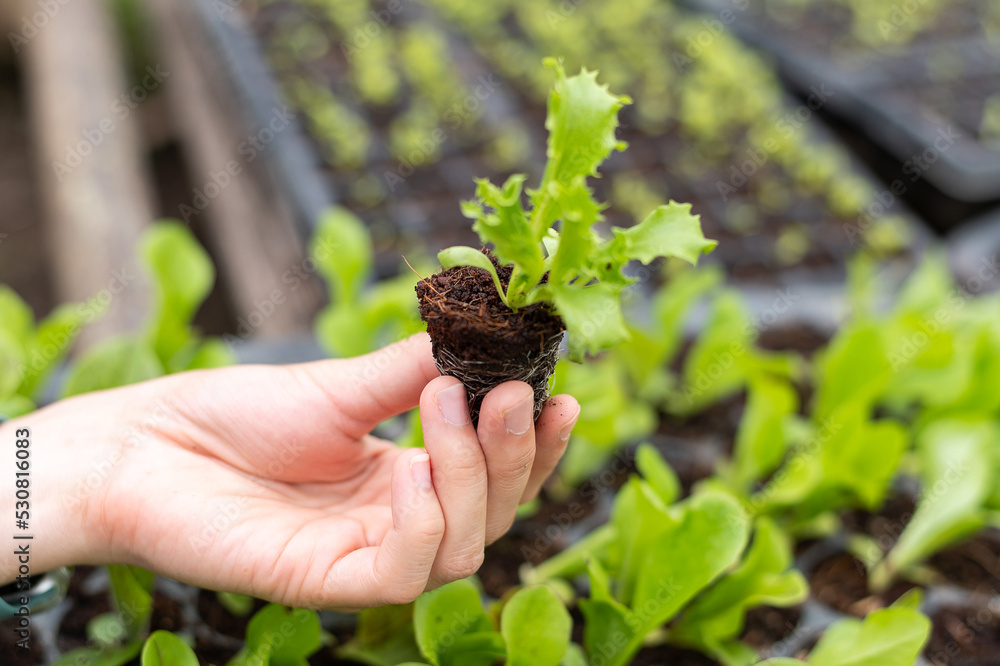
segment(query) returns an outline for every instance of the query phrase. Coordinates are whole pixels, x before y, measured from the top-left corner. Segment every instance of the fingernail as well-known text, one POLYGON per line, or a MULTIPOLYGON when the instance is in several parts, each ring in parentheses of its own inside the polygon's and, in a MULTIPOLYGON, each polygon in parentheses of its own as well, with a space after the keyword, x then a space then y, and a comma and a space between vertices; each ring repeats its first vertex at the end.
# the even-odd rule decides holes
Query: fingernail
POLYGON ((534 409, 534 394, 523 400, 515 406, 504 412, 502 416, 506 430, 509 434, 518 435, 523 435, 530 429, 533 423, 534 409))
POLYGON ((414 456, 410 461, 410 469, 413 480, 419 489, 423 491, 428 491, 432 489, 430 462, 430 456, 426 453, 414 456))
POLYGON ((464 385, 457 384, 440 391, 435 395, 435 399, 438 405, 444 420, 451 425, 459 427, 468 424, 470 420, 469 415, 465 389, 464 385))
POLYGON ((568 423, 559 431, 558 436, 561 442, 568 441, 580 415, 580 407, 578 407, 576 413, 568 423))

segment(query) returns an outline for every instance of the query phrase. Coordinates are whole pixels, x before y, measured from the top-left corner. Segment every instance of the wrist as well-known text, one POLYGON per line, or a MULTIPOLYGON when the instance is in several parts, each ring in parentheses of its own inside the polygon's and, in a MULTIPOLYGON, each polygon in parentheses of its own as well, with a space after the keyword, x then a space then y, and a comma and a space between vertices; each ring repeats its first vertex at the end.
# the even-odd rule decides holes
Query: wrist
POLYGON ((31 578, 62 566, 95 563, 101 559, 100 538, 88 519, 88 505, 97 500, 100 488, 90 476, 98 469, 97 465, 107 447, 100 430, 88 430, 86 422, 95 420, 95 415, 83 415, 72 400, 0 424, 0 537, 9 540, 0 550, 10 554, 0 557, 0 582, 11 582, 24 573, 23 565, 27 563, 31 578))

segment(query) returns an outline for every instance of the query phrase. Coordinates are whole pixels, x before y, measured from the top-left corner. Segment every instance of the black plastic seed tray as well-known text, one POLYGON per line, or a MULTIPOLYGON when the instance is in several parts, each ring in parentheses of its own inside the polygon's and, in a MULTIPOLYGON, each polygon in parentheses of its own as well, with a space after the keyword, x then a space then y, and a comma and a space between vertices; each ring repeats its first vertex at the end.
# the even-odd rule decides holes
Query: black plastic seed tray
MULTIPOLYGON (((705 29, 730 29, 747 43, 771 55, 783 77, 805 96, 822 90, 826 108, 849 121, 904 164, 904 173, 918 181, 921 177, 955 199, 976 203, 1000 198, 1000 137, 982 138, 977 136, 986 101, 1000 93, 1000 43, 978 36, 975 21, 943 21, 940 38, 928 37, 892 52, 864 57, 846 51, 836 52, 827 47, 831 31, 848 29, 831 21, 822 27, 819 16, 805 25, 785 24, 768 16, 761 4, 718 0, 683 0, 687 5, 711 15, 705 29)), ((965 2, 961 5, 986 7, 989 3, 965 2)))

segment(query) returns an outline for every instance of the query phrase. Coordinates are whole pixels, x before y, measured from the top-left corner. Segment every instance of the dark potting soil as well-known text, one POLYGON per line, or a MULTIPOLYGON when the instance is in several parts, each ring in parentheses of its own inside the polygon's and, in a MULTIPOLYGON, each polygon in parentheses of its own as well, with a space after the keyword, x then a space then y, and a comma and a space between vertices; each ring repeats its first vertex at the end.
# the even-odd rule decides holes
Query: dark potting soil
POLYGON ((719 662, 699 652, 668 645, 656 646, 658 647, 645 648, 639 652, 631 662, 632 666, 722 666, 719 662))
MULTIPOLYGON (((546 304, 538 303, 513 311, 503 303, 491 275, 484 269, 462 266, 443 271, 420 281, 416 287, 421 317, 426 323, 437 365, 443 374, 460 378, 467 388, 473 423, 478 423, 479 408, 488 391, 505 381, 516 380, 524 381, 534 388, 536 419, 548 397, 548 381, 554 369, 564 324, 546 304)), ((502 286, 507 287, 513 267, 500 265, 496 258, 484 251, 496 267, 502 286)))
POLYGON ((761 332, 756 343, 761 349, 776 351, 793 351, 798 353, 808 360, 814 353, 828 343, 829 335, 804 324, 794 324, 789 326, 770 328, 761 332))
POLYGON ((930 558, 928 564, 944 577, 948 582, 978 593, 989 595, 1000 595, 1000 540, 982 535, 937 554, 930 558))
POLYGON ((868 578, 862 562, 848 553, 840 553, 819 562, 809 577, 812 594, 816 599, 838 611, 862 618, 872 611, 887 607, 916 585, 903 581, 895 583, 885 593, 875 594, 868 589, 868 578))
POLYGON ((912 497, 903 493, 894 492, 889 494, 881 508, 875 512, 871 512, 861 509, 845 512, 841 515, 842 526, 849 532, 863 533, 875 538, 882 550, 887 551, 895 542, 912 517, 915 510, 915 504, 912 497))
POLYGON ((752 609, 747 613, 745 626, 741 639, 749 645, 759 650, 766 648, 786 639, 794 633, 802 615, 801 609, 797 607, 785 608, 777 608, 766 606, 761 606, 752 609))
POLYGON ((44 663, 44 652, 34 632, 28 639, 27 648, 18 647, 17 643, 22 639, 15 632, 18 621, 14 619, 7 619, 0 623, 0 664, 14 666, 31 666, 44 663))
POLYGON ((1000 605, 992 605, 987 608, 972 609, 956 607, 944 607, 933 615, 933 627, 929 641, 924 653, 933 666, 996 666, 1000 652, 1000 605))
POLYGON ((112 608, 107 590, 92 594, 86 594, 83 589, 83 582, 94 572, 95 567, 75 567, 70 581, 67 595, 72 601, 72 605, 60 623, 57 641, 57 648, 64 653, 73 649, 86 646, 88 642, 86 631, 87 624, 96 616, 112 611, 112 608))
POLYGON ((220 634, 243 640, 246 634, 246 627, 252 615, 266 605, 266 601, 254 600, 253 610, 245 616, 238 616, 233 614, 220 603, 216 592, 203 589, 198 592, 197 607, 198 613, 203 622, 220 634))

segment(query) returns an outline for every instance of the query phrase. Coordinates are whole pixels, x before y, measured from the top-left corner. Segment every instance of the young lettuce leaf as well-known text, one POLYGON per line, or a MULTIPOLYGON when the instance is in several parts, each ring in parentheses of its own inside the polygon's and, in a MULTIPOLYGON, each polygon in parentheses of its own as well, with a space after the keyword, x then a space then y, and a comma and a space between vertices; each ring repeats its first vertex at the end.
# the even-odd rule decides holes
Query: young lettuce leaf
POLYGON ((66 356, 85 322, 93 316, 85 307, 77 305, 63 305, 57 308, 46 318, 37 324, 31 308, 9 287, 0 284, 0 412, 8 417, 18 416, 34 410, 36 401, 40 398, 53 371, 66 356))
POLYGON ((927 427, 918 440, 923 490, 914 515, 885 559, 877 565, 872 574, 872 586, 878 589, 886 588, 899 573, 948 546, 979 531, 986 525, 989 515, 987 504, 995 491, 1000 461, 996 448, 1000 433, 996 421, 987 416, 937 421, 927 427))
POLYGON ((505 604, 501 616, 501 633, 505 639, 507 650, 506 666, 558 666, 566 653, 571 638, 572 620, 563 603, 550 588, 542 586, 519 589, 505 604))
POLYGON ((761 666, 800 666, 804 663, 814 666, 913 666, 927 639, 931 628, 929 619, 914 609, 903 606, 889 608, 872 612, 863 621, 851 618, 838 621, 828 629, 805 661, 789 658, 775 658, 761 662, 761 666))
MULTIPOLYGON (((331 304, 319 314, 316 324, 316 336, 325 351, 336 357, 352 357, 368 353, 424 329, 412 293, 418 277, 406 266, 398 277, 373 283, 374 251, 370 233, 361 220, 345 209, 332 208, 320 220, 319 227, 310 244, 310 256, 330 287, 331 304)), ((477 252, 478 256, 487 261, 485 256, 477 252)))
POLYGON ((792 569, 792 547, 790 539, 768 518, 758 519, 752 543, 739 566, 694 601, 670 629, 670 641, 694 647, 716 657, 727 666, 748 666, 759 659, 756 651, 737 640, 743 629, 747 611, 761 605, 780 607, 795 605, 805 600, 809 591, 808 584, 800 572, 792 569))
POLYGON ((621 304, 621 291, 633 281, 622 273, 625 265, 634 260, 647 264, 660 257, 676 257, 695 264, 700 256, 711 251, 717 243, 704 239, 698 217, 690 213, 690 205, 673 203, 657 208, 639 224, 629 229, 614 228, 610 239, 602 239, 593 227, 602 220, 603 204, 596 202, 586 179, 598 176, 598 167, 614 150, 624 150, 625 144, 616 138, 619 110, 631 100, 613 94, 597 82, 597 73, 585 71, 568 78, 560 64, 550 59, 545 63, 555 71, 557 79, 550 97, 546 124, 549 134, 546 168, 538 189, 528 190, 529 210, 521 203, 526 176, 512 175, 501 188, 484 180, 477 181, 476 200, 462 204, 462 213, 475 221, 473 227, 484 244, 492 245, 500 261, 513 264, 513 272, 506 290, 502 289, 491 265, 487 266, 480 254, 470 248, 448 248, 438 255, 443 268, 470 265, 490 271, 506 304, 513 309, 542 301, 553 306, 568 328, 570 357, 576 361, 629 339, 621 304))
POLYGON ((226 366, 234 362, 233 354, 219 339, 203 338, 190 322, 210 291, 215 278, 215 271, 208 254, 198 243, 191 231, 181 223, 167 220, 156 224, 146 232, 141 240, 141 255, 147 272, 152 278, 156 300, 143 333, 118 337, 107 341, 88 351, 72 368, 63 391, 64 397, 122 386, 180 371, 226 366))
POLYGON ((470 580, 459 580, 422 595, 415 603, 413 618, 417 644, 422 654, 432 666, 489 666, 506 655, 506 649, 502 635, 495 628, 490 618, 482 607, 479 590, 470 580))
POLYGON ((141 666, 198 666, 200 662, 192 649, 176 635, 168 631, 159 630, 152 633, 145 643, 141 653, 141 666))

